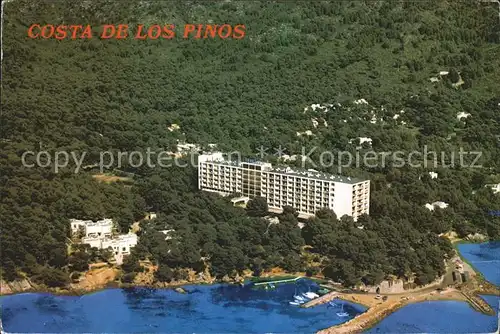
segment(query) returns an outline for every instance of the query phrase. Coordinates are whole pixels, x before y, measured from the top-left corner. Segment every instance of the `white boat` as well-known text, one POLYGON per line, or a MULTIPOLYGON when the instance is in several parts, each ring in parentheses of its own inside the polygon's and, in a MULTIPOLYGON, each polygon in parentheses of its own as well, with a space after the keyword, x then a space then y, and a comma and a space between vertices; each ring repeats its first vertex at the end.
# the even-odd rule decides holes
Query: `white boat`
POLYGON ((297 289, 295 289, 295 292, 293 298, 294 296, 295 301, 304 302, 305 300, 304 298, 299 295, 297 295, 297 289))
POLYGON ((302 295, 307 298, 309 299, 313 299, 319 297, 319 295, 315 293, 311 292, 305 292, 307 293, 303 293, 302 295))
POLYGON ((299 295, 297 295, 297 289, 295 289, 295 292, 293 296, 294 300, 294 301, 289 303, 292 305, 300 305, 306 302, 306 300, 302 297, 299 295))
POLYGON ((302 298, 307 301, 308 301, 312 298, 307 297, 307 294, 306 296, 303 292, 303 294, 301 294, 301 298, 302 298))

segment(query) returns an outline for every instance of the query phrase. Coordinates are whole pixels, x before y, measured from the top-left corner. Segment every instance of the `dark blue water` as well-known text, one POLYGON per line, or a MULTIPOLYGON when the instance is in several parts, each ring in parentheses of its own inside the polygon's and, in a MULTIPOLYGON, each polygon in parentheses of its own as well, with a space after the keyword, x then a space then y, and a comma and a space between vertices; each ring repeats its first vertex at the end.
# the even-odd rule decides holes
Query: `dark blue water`
POLYGON ((486 280, 500 287, 500 241, 494 241, 496 242, 491 242, 479 244, 461 244, 457 246, 460 252, 474 268, 482 273, 486 280))
MULTIPOLYGON (((186 286, 189 293, 184 295, 166 289, 110 289, 80 297, 56 296, 45 294, 20 294, 0 298, 4 328, 7 332, 37 333, 133 333, 310 333, 349 320, 366 309, 362 306, 345 302, 344 309, 350 317, 340 318, 335 314, 341 309, 321 305, 306 310, 289 304, 295 292, 316 291, 318 287, 308 280, 303 280, 296 284, 278 286, 276 290, 258 291, 245 287, 223 285, 203 286, 186 286)), ((488 316, 475 311, 467 303, 450 301, 433 301, 408 305, 389 316, 367 332, 372 333, 490 333, 496 331, 498 324, 498 316, 488 316)), ((491 282, 500 286, 500 242, 480 244, 464 244, 459 246, 462 255, 491 282)), ((487 302, 498 311, 499 297, 484 296, 487 302)))
POLYGON ((250 288, 231 285, 187 286, 188 294, 180 294, 172 290, 139 288, 129 289, 110 289, 79 297, 29 293, 2 297, 2 317, 5 330, 9 332, 66 333, 98 332, 143 333, 147 332, 184 333, 310 333, 348 320, 367 309, 363 306, 345 302, 343 308, 345 312, 349 313, 349 317, 339 318, 336 314, 342 306, 332 307, 325 305, 306 309, 290 305, 295 292, 315 291, 319 287, 308 280, 301 280, 296 284, 278 285, 276 290, 254 290, 250 288))
MULTIPOLYGON (((376 333, 491 333, 496 331, 498 327, 498 313, 500 298, 495 296, 482 296, 497 312, 496 316, 485 315, 474 310, 466 302, 446 301, 433 301, 411 304, 393 313, 367 332, 371 334, 376 333)), ((490 242, 481 244, 462 244, 458 247, 461 254, 479 271, 491 282, 496 285, 500 285, 500 242, 490 242)))
MULTIPOLYGON (((474 310, 466 302, 446 301, 430 301, 407 305, 401 309, 390 315, 373 328, 366 332, 371 334, 380 333, 458 333, 492 333, 496 331, 498 323, 498 316, 488 316, 474 310)), ((498 303, 500 298, 495 296, 482 296, 488 303, 498 311, 498 303)))

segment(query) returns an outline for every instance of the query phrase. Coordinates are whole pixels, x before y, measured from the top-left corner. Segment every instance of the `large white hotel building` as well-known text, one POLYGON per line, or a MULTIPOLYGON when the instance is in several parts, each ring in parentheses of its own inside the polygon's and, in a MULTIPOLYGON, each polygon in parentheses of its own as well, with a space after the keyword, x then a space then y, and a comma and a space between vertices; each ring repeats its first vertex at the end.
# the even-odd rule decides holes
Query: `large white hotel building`
POLYGON ((271 163, 259 162, 249 162, 231 161, 224 159, 222 153, 203 154, 198 157, 198 175, 199 189, 219 193, 223 195, 238 194, 251 198, 258 197, 266 197, 270 211, 280 212, 284 206, 290 206, 296 209, 300 217, 306 218, 312 216, 321 208, 328 208, 333 210, 339 218, 345 215, 352 216, 355 221, 361 214, 369 214, 370 181, 341 176, 322 173, 314 170, 306 170, 302 171, 290 168, 274 168, 271 163))

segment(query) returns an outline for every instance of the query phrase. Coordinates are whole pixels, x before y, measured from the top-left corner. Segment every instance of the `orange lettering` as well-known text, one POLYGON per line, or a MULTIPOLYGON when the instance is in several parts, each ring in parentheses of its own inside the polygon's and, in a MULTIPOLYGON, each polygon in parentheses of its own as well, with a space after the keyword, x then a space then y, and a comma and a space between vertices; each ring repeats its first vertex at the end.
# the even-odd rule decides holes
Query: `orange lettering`
POLYGON ((119 24, 118 27, 117 32, 116 39, 123 39, 128 37, 128 25, 126 24, 119 24))
POLYGON ((66 38, 67 33, 66 30, 67 26, 63 25, 61 26, 57 26, 55 36, 56 39, 61 40, 65 38, 66 38))
POLYGON ((141 35, 143 26, 145 25, 141 24, 139 26, 138 24, 138 28, 135 38, 137 39, 141 39, 143 40, 147 38, 147 36, 145 35, 141 35))
POLYGON ((225 24, 221 26, 218 31, 218 34, 220 38, 225 39, 231 35, 232 31, 232 27, 228 24, 225 24), (226 34, 224 36, 223 31, 226 27, 228 29, 226 34))
POLYGON ((193 24, 186 24, 184 29, 184 33, 183 37, 184 39, 188 38, 189 34, 190 33, 194 31, 195 27, 193 24))
POLYGON ((201 37, 201 33, 204 26, 203 24, 198 24, 197 27, 197 32, 195 36, 193 37, 196 39, 200 39, 201 37))
POLYGON ((28 37, 31 38, 36 38, 40 35, 38 34, 33 34, 33 29, 36 27, 38 27, 39 31, 40 29, 41 28, 39 24, 33 24, 33 26, 32 24, 28 30, 28 37))
POLYGON ((71 39, 73 39, 73 40, 77 38, 77 33, 79 28, 83 28, 83 26, 81 25, 72 25, 68 27, 71 29, 71 39))
POLYGON ((170 24, 163 27, 162 39, 163 38, 170 39, 174 37, 175 37, 174 25, 172 24, 170 24))
POLYGON ((246 29, 245 25, 236 25, 234 28, 233 32, 233 36, 231 36, 235 39, 242 39, 245 35, 245 29, 246 29))
POLYGON ((162 30, 160 26, 158 25, 152 25, 148 30, 148 37, 151 39, 156 39, 160 37, 162 30))
POLYGON ((52 37, 53 34, 55 29, 53 25, 47 25, 42 28, 41 33, 42 37, 46 39, 52 37), (49 29, 48 36, 47 33, 47 29, 49 29))
POLYGON ((104 25, 103 27, 103 31, 101 37, 101 39, 108 39, 112 37, 115 33, 115 26, 113 25, 104 25), (107 31, 109 29, 110 31, 107 35, 107 31))
POLYGON ((80 38, 84 39, 85 38, 92 38, 92 33, 91 26, 89 25, 87 25, 80 38))
POLYGON ((211 38, 215 38, 217 33, 217 25, 207 25, 206 28, 204 36, 204 38, 207 38, 208 36, 209 33, 211 38))

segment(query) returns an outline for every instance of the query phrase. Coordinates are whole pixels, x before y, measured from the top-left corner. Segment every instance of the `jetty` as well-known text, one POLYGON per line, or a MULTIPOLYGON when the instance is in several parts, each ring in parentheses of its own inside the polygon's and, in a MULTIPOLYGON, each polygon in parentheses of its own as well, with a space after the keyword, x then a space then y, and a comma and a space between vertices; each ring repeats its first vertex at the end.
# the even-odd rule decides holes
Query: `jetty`
POLYGON ((485 314, 491 315, 495 315, 495 311, 480 295, 495 295, 500 296, 500 289, 494 285, 480 277, 475 279, 468 282, 460 287, 460 291, 469 303, 474 309, 485 314))
POLYGON ((477 311, 482 313, 485 314, 491 315, 495 315, 495 312, 491 306, 482 299, 479 295, 475 295, 467 292, 462 292, 463 296, 464 295, 471 306, 473 308, 477 311))
POLYGON ((306 308, 312 307, 318 305, 326 303, 334 299, 339 297, 340 293, 335 291, 333 291, 317 298, 311 300, 301 305, 301 307, 306 308))
POLYGON ((263 285, 276 284, 285 283, 294 282, 302 278, 302 277, 299 276, 299 277, 285 279, 281 279, 269 281, 263 281, 254 283, 254 286, 259 286, 263 285))
POLYGON ((343 293, 334 291, 306 303, 301 306, 306 307, 313 307, 313 306, 326 303, 336 298, 360 304, 369 307, 367 311, 344 323, 319 331, 318 334, 355 333, 361 333, 374 326, 384 318, 400 308, 409 304, 426 301, 447 300, 455 300, 468 302, 474 309, 485 314, 494 315, 495 311, 479 294, 485 294, 500 295, 499 289, 487 282, 483 281, 479 285, 477 279, 463 286, 455 287, 449 287, 443 290, 431 289, 425 289, 420 291, 394 294, 389 294, 379 295, 371 293, 343 293))
MULTIPOLYGON (((411 303, 435 300, 466 300, 466 297, 459 291, 453 287, 439 293, 435 291, 424 291, 416 293, 397 294, 391 295, 385 295, 386 300, 376 298, 376 294, 365 294, 347 293, 349 294, 339 293, 337 295, 330 293, 330 299, 337 298, 360 304, 369 307, 367 311, 344 323, 319 331, 318 334, 333 334, 342 333, 346 334, 357 333, 361 333, 372 327, 384 318, 398 309, 411 303)), ((312 306, 323 303, 328 301, 328 297, 323 300, 318 300, 310 306, 312 306)))

